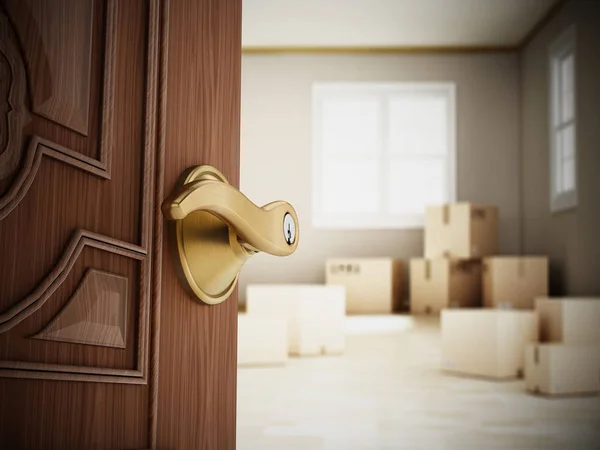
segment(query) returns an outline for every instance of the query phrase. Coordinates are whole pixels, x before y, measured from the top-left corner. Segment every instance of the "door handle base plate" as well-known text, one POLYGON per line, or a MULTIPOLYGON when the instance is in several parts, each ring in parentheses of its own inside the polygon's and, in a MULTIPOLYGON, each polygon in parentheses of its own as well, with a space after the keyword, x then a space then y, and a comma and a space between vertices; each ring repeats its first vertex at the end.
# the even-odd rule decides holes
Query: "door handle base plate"
MULTIPOLYGON (((168 235, 175 272, 183 288, 198 302, 213 305, 221 303, 228 298, 236 287, 240 269, 253 252, 244 247, 239 241, 235 232, 221 219, 206 211, 195 211, 180 220, 168 221, 168 235)), ((191 182, 209 180, 229 184, 224 175, 211 166, 198 166, 188 169, 178 180, 176 188, 180 188, 191 182)))

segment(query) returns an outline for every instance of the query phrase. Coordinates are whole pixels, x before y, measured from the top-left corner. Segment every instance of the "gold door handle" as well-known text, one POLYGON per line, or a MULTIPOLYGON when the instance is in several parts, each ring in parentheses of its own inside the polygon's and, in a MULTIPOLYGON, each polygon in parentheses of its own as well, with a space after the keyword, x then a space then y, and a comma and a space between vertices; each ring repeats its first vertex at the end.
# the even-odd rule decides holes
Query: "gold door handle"
POLYGON ((197 166, 185 172, 180 179, 174 191, 162 204, 163 214, 169 222, 169 234, 176 273, 186 291, 204 303, 217 304, 228 298, 236 285, 240 270, 247 259, 260 251, 278 256, 291 255, 297 248, 299 235, 297 214, 289 203, 281 201, 273 202, 259 208, 228 182, 221 172, 210 166, 197 166))

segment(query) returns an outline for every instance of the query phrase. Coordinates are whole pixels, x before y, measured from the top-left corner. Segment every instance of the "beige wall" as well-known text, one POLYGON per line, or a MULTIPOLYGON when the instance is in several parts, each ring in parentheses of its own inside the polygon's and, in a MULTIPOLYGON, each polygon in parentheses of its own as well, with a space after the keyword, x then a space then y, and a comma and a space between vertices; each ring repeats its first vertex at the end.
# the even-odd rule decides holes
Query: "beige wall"
POLYGON ((501 220, 500 231, 501 253, 518 253, 520 244, 519 209, 519 56, 515 53, 493 54, 358 55, 243 55, 242 75, 241 190, 254 201, 262 204, 278 199, 290 201, 296 208, 301 222, 301 239, 297 252, 289 258, 282 259, 266 255, 256 255, 245 265, 240 278, 240 298, 245 299, 245 287, 248 283, 269 282, 324 283, 324 262, 327 257, 348 256, 391 256, 406 259, 423 253, 423 235, 421 230, 353 231, 320 230, 312 227, 311 212, 312 153, 311 142, 311 84, 316 81, 454 81, 457 86, 457 199, 499 205, 501 220))
POLYGON ((551 258, 551 291, 557 294, 582 295, 600 295, 600 2, 595 0, 581 1, 569 1, 554 18, 523 51, 521 57, 522 99, 522 162, 523 184, 523 234, 524 252, 549 254, 551 258), (576 71, 577 133, 576 137, 578 156, 577 166, 579 189, 579 202, 577 209, 557 214, 551 214, 549 208, 549 169, 548 90, 548 46, 565 28, 574 23, 577 28, 576 71))

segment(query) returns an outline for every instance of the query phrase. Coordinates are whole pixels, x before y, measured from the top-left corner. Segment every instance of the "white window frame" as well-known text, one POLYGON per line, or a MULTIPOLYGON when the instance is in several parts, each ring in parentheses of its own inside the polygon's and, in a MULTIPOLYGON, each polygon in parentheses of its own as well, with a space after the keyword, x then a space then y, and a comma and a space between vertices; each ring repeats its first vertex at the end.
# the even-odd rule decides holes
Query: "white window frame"
MULTIPOLYGON (((312 96, 313 102, 313 197, 312 216, 314 228, 335 229, 403 229, 422 228, 424 224, 424 214, 412 215, 395 215, 380 213, 366 216, 362 214, 326 214, 323 210, 321 198, 323 190, 322 183, 322 168, 323 154, 320 147, 322 122, 320 110, 321 101, 328 96, 337 91, 341 94, 347 93, 351 96, 367 93, 379 92, 383 95, 401 92, 436 91, 442 91, 448 100, 448 151, 446 159, 447 202, 455 202, 456 196, 456 84, 451 82, 427 82, 409 83, 405 82, 391 83, 313 83, 312 96)), ((380 142, 380 165, 385 165, 389 159, 386 144, 380 142)), ((387 185, 387 171, 381 171, 380 184, 382 199, 386 198, 385 189, 387 185)), ((381 136, 384 141, 387 136, 382 132, 381 136)))
POLYGON ((571 26, 562 33, 549 47, 549 132, 550 152, 549 156, 550 162, 549 166, 550 174, 550 210, 554 213, 565 211, 576 207, 578 202, 577 137, 577 75, 576 32, 575 26, 571 26), (574 187, 567 191, 559 189, 560 182, 557 175, 558 171, 557 163, 560 150, 558 146, 557 137, 558 132, 567 126, 573 126, 574 134, 573 162, 574 166, 574 187), (561 80, 560 63, 567 55, 573 55, 573 115, 571 120, 563 121, 561 117, 561 101, 562 97, 560 85, 561 80))

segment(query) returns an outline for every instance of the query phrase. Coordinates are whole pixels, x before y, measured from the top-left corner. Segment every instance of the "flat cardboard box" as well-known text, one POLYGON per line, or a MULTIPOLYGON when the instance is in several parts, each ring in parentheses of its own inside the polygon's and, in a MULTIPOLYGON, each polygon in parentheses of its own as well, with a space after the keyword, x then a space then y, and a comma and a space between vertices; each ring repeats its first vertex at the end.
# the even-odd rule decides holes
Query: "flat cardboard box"
POLYGON ((441 311, 442 369, 447 372, 496 379, 511 379, 523 377, 525 349, 527 344, 537 341, 538 327, 537 312, 527 311, 482 309, 449 309, 441 311))
POLYGON ((426 208, 425 221, 425 258, 447 257, 460 258, 480 258, 485 256, 497 254, 498 246, 498 211, 496 207, 485 205, 477 205, 469 203, 456 203, 447 205, 431 206, 426 208))
POLYGON ((600 354, 600 298, 540 298, 536 299, 536 309, 539 315, 540 323, 540 342, 557 342, 567 344, 594 344, 598 346, 600 354))
POLYGON ((351 314, 386 314, 402 309, 401 300, 401 288, 403 263, 399 260, 388 258, 337 258, 326 260, 326 284, 344 286, 346 293, 346 313, 351 314))
POLYGON ((284 364, 288 359, 288 342, 287 321, 285 318, 271 317, 262 317, 258 315, 238 314, 238 350, 237 355, 238 361, 238 365, 242 366, 247 365, 277 365, 284 364))
POLYGON ((481 307, 481 264, 479 260, 454 259, 441 258, 433 259, 416 258, 410 260, 410 310, 412 314, 428 314, 439 315, 442 309, 448 308, 481 307))
POLYGON ((552 395, 596 394, 600 391, 600 352, 598 347, 594 345, 573 345, 552 343, 554 344, 531 344, 527 346, 525 373, 526 389, 533 393, 552 395))
POLYGON ((526 256, 513 257, 507 256, 486 257, 483 261, 483 301, 485 307, 497 308, 534 309, 535 298, 546 296, 548 291, 548 257, 526 256))
POLYGON ((333 286, 293 284, 287 285, 255 284, 247 286, 247 314, 265 317, 281 317, 287 321, 288 339, 288 351, 290 355, 305 356, 327 354, 341 354, 345 349, 345 291, 343 286, 333 286))

